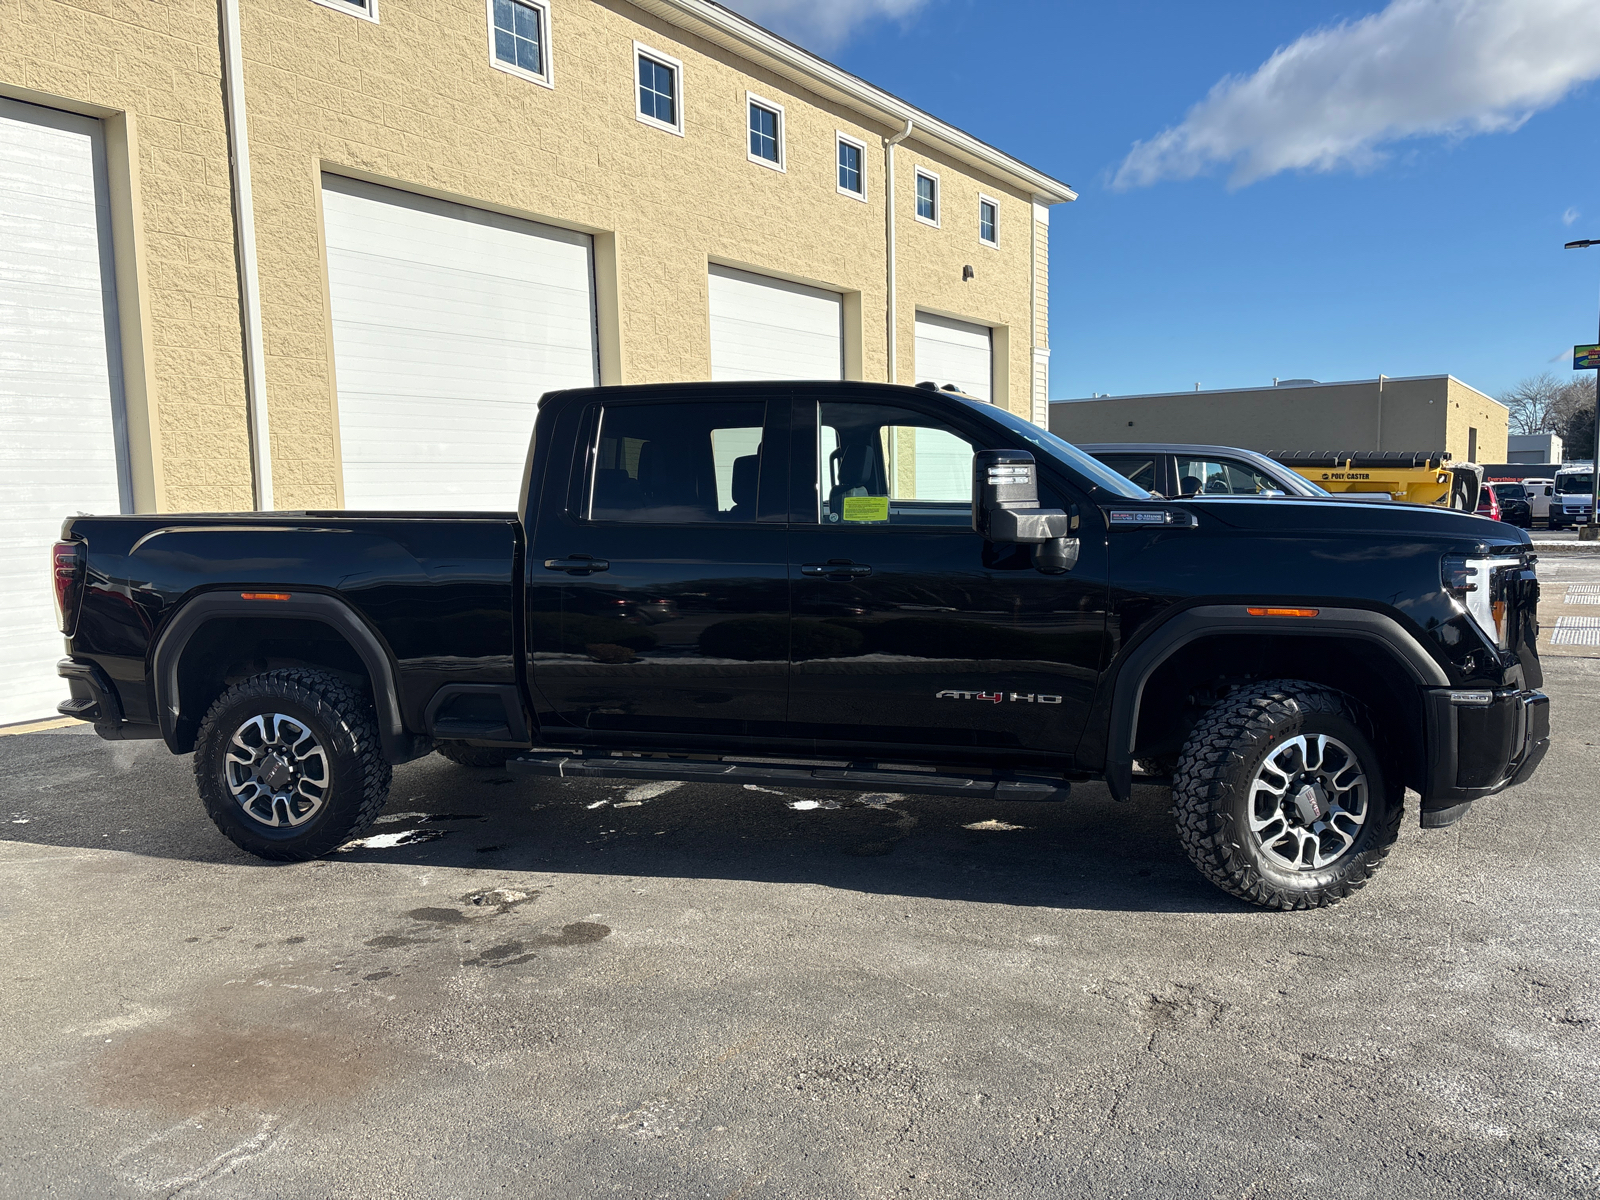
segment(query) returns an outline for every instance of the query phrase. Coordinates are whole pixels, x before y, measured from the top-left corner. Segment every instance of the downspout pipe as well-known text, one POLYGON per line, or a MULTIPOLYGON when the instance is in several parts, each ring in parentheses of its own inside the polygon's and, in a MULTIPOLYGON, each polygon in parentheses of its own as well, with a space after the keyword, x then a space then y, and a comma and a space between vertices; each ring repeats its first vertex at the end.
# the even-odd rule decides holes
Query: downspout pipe
POLYGON ((248 429, 252 467, 254 508, 258 511, 271 511, 274 507, 269 428, 264 367, 264 350, 245 103, 238 0, 218 0, 224 101, 231 171, 236 264, 240 302, 248 429))
POLYGON ((888 378, 890 383, 898 383, 897 356, 897 324, 895 170, 894 148, 909 137, 914 129, 914 121, 907 117, 903 130, 885 139, 886 175, 886 254, 887 276, 887 318, 888 340, 887 346, 888 378))

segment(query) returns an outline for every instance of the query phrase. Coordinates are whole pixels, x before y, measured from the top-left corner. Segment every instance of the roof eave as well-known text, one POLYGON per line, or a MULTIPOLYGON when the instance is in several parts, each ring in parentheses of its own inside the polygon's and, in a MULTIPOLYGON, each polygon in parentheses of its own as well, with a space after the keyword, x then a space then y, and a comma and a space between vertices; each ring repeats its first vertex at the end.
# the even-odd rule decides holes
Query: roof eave
POLYGON ((1079 196, 1071 187, 811 53, 710 0, 630 0, 638 7, 744 56, 757 55, 785 78, 898 128, 911 120, 922 138, 940 143, 946 150, 971 165, 1015 181, 1031 192, 1036 202, 1047 206, 1076 200, 1079 196))

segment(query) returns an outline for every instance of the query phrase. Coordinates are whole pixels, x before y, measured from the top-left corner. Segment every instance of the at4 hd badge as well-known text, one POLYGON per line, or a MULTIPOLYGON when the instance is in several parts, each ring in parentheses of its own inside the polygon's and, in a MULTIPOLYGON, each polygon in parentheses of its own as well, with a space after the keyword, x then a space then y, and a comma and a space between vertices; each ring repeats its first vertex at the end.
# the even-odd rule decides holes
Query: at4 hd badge
POLYGON ((1047 705, 1060 705, 1064 699, 1059 695, 1031 694, 995 691, 942 690, 936 694, 936 699, 970 700, 988 702, 998 704, 1006 701, 1047 705))

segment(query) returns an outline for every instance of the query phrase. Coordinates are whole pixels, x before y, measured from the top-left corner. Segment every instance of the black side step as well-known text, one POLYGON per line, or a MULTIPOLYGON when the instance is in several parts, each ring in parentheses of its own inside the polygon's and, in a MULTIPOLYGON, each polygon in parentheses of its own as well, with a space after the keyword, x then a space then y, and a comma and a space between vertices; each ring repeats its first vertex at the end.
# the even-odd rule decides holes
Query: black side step
POLYGON ((1065 802, 1071 785, 1066 780, 1010 773, 977 776, 931 771, 886 769, 883 764, 814 765, 780 760, 740 760, 595 754, 533 750, 507 762, 508 771, 565 778, 680 781, 859 791, 883 790, 1010 801, 1065 802))

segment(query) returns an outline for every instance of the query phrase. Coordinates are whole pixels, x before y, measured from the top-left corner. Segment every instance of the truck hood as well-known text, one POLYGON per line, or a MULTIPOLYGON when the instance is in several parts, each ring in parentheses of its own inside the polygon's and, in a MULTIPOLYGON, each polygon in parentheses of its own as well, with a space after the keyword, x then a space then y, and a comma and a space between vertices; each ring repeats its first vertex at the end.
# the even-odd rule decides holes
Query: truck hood
POLYGON ((1217 497, 1188 499, 1180 504, 1203 521, 1213 520, 1232 528, 1274 533, 1338 534, 1369 533, 1378 536, 1424 537, 1444 541, 1470 541, 1509 546, 1532 544, 1525 530, 1498 521, 1455 510, 1406 503, 1372 504, 1320 498, 1289 497, 1285 498, 1217 497))

